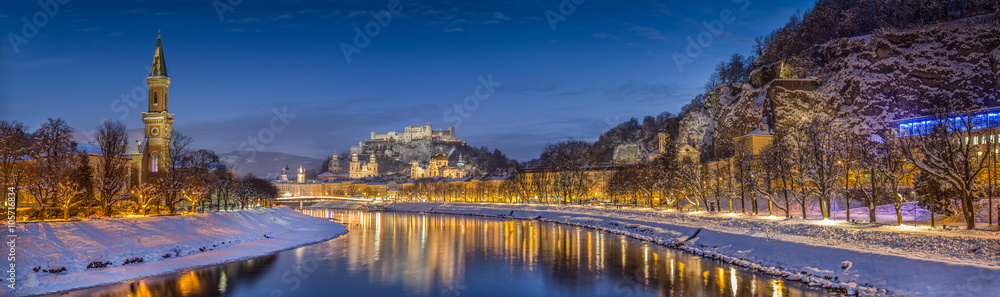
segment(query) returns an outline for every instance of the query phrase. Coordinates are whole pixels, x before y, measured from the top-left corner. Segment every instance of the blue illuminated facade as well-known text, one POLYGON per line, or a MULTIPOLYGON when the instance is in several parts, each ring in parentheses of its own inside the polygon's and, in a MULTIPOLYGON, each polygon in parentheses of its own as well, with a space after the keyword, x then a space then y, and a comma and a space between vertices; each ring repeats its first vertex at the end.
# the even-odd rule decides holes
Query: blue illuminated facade
MULTIPOLYGON (((902 120, 897 122, 897 127, 901 136, 910 136, 923 135, 931 132, 939 121, 936 117, 925 117, 919 118, 902 120)), ((981 110, 977 112, 973 119, 972 125, 973 129, 992 128, 996 128, 1000 127, 1000 110, 995 108, 981 110)), ((947 117, 947 122, 951 122, 948 127, 950 132, 956 128, 963 130, 968 126, 961 122, 968 115, 956 115, 947 117)))

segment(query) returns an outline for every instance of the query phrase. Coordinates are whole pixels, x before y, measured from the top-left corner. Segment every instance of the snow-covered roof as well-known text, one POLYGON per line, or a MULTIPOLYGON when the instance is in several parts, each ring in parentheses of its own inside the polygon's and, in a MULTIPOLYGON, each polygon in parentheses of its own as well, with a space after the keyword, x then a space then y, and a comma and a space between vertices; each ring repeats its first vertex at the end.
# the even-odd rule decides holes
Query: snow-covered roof
POLYGON ((78 142, 76 147, 82 152, 87 154, 94 155, 101 155, 103 152, 99 146, 87 143, 80 143, 78 142))
POLYGON ((771 136, 772 134, 768 131, 763 130, 760 128, 758 128, 754 130, 746 135, 747 136, 755 135, 764 136, 771 136))
MULTIPOLYGON (((79 131, 71 133, 71 139, 76 142, 81 149, 86 146, 92 146, 93 148, 89 148, 84 152, 99 154, 102 152, 96 144, 95 140, 97 131, 79 131)), ((130 129, 126 130, 127 139, 126 154, 139 154, 138 147, 135 140, 138 140, 145 147, 145 134, 144 129, 140 128, 135 129, 130 129)))

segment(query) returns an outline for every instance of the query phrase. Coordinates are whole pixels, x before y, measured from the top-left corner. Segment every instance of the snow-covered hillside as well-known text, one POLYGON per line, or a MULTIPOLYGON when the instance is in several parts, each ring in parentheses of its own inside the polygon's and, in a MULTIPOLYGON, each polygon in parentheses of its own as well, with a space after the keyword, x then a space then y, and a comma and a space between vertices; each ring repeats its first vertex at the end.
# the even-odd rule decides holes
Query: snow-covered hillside
MULTIPOLYGON (((276 208, 177 216, 168 216, 126 219, 110 219, 74 222, 51 222, 23 223, 18 225, 18 256, 17 260, 19 283, 14 293, 21 295, 43 294, 158 275, 184 269, 252 258, 303 245, 328 240, 346 233, 346 228, 341 224, 305 215, 285 207, 276 208)), ((2 288, 0 295, 11 293, 8 288, 2 288)))
POLYGON ((759 127, 764 117, 771 116, 768 120, 777 122, 773 128, 779 129, 813 113, 832 113, 860 133, 869 133, 897 119, 932 115, 932 108, 950 100, 969 101, 989 107, 1000 106, 1000 12, 909 29, 881 29, 863 36, 836 39, 810 47, 785 59, 781 63, 757 66, 751 83, 741 82, 721 83, 705 94, 694 99, 684 110, 680 130, 684 133, 694 133, 699 136, 699 146, 704 159, 711 160, 731 156, 732 138, 744 135, 759 127), (759 75, 764 72, 775 71, 772 67, 781 68, 781 74, 759 75))
POLYGON ((887 120, 932 114, 931 107, 952 98, 969 99, 988 106, 1000 106, 1000 14, 991 14, 939 24, 904 30, 880 30, 864 38, 844 38, 813 47, 798 57, 807 76, 819 78, 822 82, 817 92, 835 101, 835 109, 859 116, 858 120, 887 120))

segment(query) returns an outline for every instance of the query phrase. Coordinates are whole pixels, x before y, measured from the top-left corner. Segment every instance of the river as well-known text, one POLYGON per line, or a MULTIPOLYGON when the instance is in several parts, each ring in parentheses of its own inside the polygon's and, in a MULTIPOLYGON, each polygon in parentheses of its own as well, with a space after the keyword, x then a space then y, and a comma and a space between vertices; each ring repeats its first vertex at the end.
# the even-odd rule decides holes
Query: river
POLYGON ((331 210, 304 210, 309 215, 330 218, 347 225, 349 233, 336 239, 245 261, 189 270, 172 274, 65 293, 61 296, 351 296, 826 296, 824 291, 688 254, 651 243, 590 229, 536 221, 430 214, 331 210))

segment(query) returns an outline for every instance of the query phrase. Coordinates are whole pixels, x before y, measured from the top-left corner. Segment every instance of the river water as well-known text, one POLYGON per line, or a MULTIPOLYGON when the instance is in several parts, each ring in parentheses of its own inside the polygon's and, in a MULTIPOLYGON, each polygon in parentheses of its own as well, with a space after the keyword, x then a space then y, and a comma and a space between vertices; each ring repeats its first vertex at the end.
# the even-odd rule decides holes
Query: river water
POLYGON ((331 218, 348 226, 349 233, 336 239, 249 260, 66 293, 62 296, 381 296, 828 296, 825 292, 718 262, 701 258, 651 243, 589 229, 535 221, 429 214, 328 210, 305 210, 308 215, 331 218))

